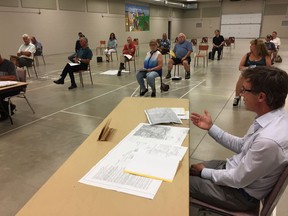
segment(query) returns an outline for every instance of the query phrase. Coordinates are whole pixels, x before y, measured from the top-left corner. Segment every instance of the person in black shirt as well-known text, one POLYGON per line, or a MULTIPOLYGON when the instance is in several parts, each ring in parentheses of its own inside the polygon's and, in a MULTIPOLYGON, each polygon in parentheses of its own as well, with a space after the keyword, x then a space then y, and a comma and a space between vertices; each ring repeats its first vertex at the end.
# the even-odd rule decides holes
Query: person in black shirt
POLYGON ((81 37, 85 37, 83 33, 81 32, 79 32, 78 35, 79 39, 76 41, 75 46, 75 53, 71 54, 73 55, 68 56, 68 59, 72 62, 74 62, 74 58, 75 58, 78 52, 81 48, 80 39, 81 37))
POLYGON ((214 60, 215 53, 217 50, 218 55, 217 60, 220 60, 221 55, 223 48, 224 42, 225 44, 224 38, 221 34, 220 36, 220 30, 216 29, 218 30, 215 30, 215 36, 213 37, 213 41, 212 56, 211 60, 214 60))

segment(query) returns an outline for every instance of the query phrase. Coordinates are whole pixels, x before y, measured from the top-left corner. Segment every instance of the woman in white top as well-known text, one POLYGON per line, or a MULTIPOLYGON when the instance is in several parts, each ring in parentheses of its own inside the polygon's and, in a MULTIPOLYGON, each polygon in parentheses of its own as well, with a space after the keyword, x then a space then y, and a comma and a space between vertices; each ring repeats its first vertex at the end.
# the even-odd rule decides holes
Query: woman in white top
POLYGON ((144 96, 148 90, 145 85, 144 80, 144 78, 146 78, 149 86, 150 86, 152 90, 151 97, 156 97, 155 78, 158 77, 162 77, 162 71, 163 61, 161 52, 157 49, 157 41, 153 39, 149 42, 150 50, 147 54, 144 60, 144 68, 139 70, 137 74, 136 73, 136 78, 140 86, 140 96, 144 96))
POLYGON ((112 52, 116 52, 117 44, 117 40, 114 33, 111 33, 108 41, 107 47, 104 51, 104 53, 106 56, 106 61, 108 62, 110 61, 110 57, 112 52))

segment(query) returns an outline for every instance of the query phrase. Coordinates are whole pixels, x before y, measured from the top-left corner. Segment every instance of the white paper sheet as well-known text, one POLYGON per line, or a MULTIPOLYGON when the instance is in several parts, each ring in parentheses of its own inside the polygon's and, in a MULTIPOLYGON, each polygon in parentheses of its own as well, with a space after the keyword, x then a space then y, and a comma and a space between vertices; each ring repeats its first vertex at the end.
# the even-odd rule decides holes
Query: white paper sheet
POLYGON ((177 146, 171 145, 159 144, 148 150, 146 149, 141 149, 136 153, 131 161, 126 165, 125 172, 137 175, 165 181, 172 182, 176 173, 178 166, 179 162, 183 157, 186 151, 187 151, 187 147, 177 146))
POLYGON ((150 124, 154 125, 157 124, 165 124, 174 123, 181 124, 182 122, 178 117, 176 113, 170 108, 152 108, 150 109, 144 110, 145 113, 150 124))
POLYGON ((17 81, 0 81, 0 87, 2 87, 14 85, 18 83, 17 81))
POLYGON ((71 66, 75 66, 80 65, 79 63, 75 63, 69 62, 70 67, 71 66))
MULTIPOLYGON (((118 71, 119 70, 108 70, 99 74, 108 75, 117 75, 118 71)), ((129 71, 124 70, 120 71, 124 73, 129 73, 129 71)))
POLYGON ((124 170, 127 165, 138 151, 143 150, 149 151, 149 149, 153 149, 157 144, 164 144, 181 146, 190 128, 188 128, 165 126, 152 126, 148 124, 141 123, 132 131, 117 145, 100 161, 82 178, 78 182, 90 185, 126 193, 151 199, 153 199, 160 186, 162 181, 125 173, 124 170))
POLYGON ((132 59, 133 56, 132 56, 128 54, 124 54, 124 55, 128 60, 132 59))

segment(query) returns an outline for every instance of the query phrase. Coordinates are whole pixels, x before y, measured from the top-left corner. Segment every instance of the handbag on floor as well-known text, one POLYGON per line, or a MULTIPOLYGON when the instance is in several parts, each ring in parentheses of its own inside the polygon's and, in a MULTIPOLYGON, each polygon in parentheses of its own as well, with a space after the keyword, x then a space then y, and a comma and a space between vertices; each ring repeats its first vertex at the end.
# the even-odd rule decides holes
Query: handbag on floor
POLYGON ((282 57, 279 55, 278 54, 275 58, 275 62, 280 63, 282 62, 282 57))
POLYGON ((101 56, 99 57, 98 55, 97 60, 97 62, 103 62, 103 60, 101 56))
POLYGON ((164 91, 168 91, 169 89, 169 85, 164 83, 162 83, 160 87, 160 90, 164 91))

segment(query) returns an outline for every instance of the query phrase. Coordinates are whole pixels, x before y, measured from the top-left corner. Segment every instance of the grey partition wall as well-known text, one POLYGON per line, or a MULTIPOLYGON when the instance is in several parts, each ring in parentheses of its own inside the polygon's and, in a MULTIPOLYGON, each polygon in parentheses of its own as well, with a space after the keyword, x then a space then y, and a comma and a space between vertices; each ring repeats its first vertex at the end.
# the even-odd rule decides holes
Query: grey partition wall
POLYGON ((21 4, 23 8, 29 8, 46 9, 51 9, 55 10, 57 9, 57 5, 56 0, 47 0, 43 1, 37 0, 21 0, 21 4))
POLYGON ((0 0, 0 6, 11 7, 18 7, 19 5, 19 1, 17 0, 8 0, 10 1, 6 0, 0 0))
POLYGON ((61 10, 74 11, 85 12, 86 10, 86 0, 58 0, 59 4, 59 9, 61 10))

